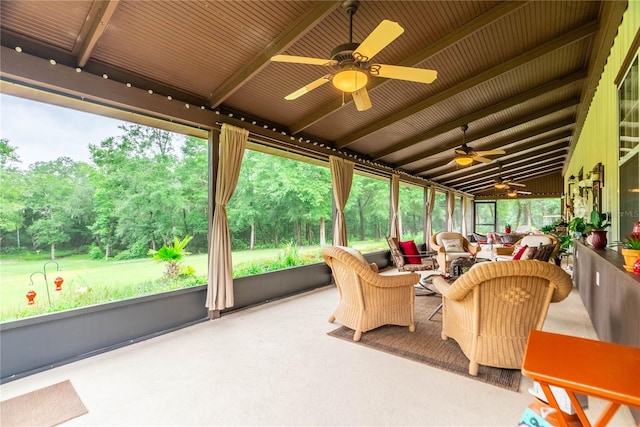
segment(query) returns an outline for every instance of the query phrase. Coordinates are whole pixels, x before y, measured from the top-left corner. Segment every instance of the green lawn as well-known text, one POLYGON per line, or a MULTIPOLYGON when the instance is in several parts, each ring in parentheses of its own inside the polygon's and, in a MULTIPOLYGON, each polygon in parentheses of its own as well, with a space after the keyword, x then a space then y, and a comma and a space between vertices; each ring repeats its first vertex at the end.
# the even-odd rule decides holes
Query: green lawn
MULTIPOLYGON (((92 260, 83 254, 56 259, 61 271, 57 271, 56 264, 52 262, 47 263, 46 270, 51 300, 63 309, 95 303, 96 299, 108 301, 157 291, 158 283, 163 283, 165 266, 150 259, 142 259, 119 261, 92 260), (56 293, 53 281, 58 275, 64 279, 61 291, 56 293), (87 291, 95 291, 91 298, 86 298, 87 291), (155 288, 150 285, 155 283, 155 288)), ((18 317, 25 317, 33 307, 27 307, 26 291, 32 289, 38 293, 36 299, 40 313, 48 307, 47 290, 42 272, 45 261, 29 261, 2 258, 0 262, 0 301, 2 302, 0 320, 12 319, 11 311, 21 313, 18 317)), ((234 251, 232 257, 234 266, 256 260, 268 260, 276 258, 284 253, 283 249, 261 249, 252 251, 234 251)), ((207 254, 187 255, 181 264, 192 266, 199 283, 205 283, 207 274, 207 254)), ((379 247, 381 243, 368 241, 354 244, 354 247, 369 250, 379 247)), ((319 246, 299 248, 300 253, 319 251, 319 246)))

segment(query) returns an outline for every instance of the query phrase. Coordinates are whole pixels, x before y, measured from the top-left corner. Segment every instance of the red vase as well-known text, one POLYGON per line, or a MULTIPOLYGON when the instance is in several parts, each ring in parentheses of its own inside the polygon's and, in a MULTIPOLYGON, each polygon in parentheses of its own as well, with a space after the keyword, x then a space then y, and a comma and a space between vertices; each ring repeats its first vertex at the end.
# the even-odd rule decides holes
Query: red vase
POLYGON ((635 262, 633 266, 633 273, 637 275, 640 275, 640 256, 635 262))
POLYGON ((594 248, 601 249, 605 248, 607 244, 607 237, 606 235, 607 231, 605 230, 592 230, 590 234, 591 240, 590 238, 590 243, 594 248))
POLYGON ((510 234, 511 232, 511 228, 507 227, 505 229, 505 233, 510 234))

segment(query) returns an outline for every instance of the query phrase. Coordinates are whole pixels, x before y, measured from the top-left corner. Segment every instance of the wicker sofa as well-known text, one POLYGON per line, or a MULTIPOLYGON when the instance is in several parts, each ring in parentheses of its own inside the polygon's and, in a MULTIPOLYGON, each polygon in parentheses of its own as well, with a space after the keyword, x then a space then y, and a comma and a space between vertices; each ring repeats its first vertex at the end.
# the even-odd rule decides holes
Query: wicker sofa
MULTIPOLYGON (((493 247, 493 253, 495 260, 511 260, 515 253, 516 249, 525 245, 529 247, 538 247, 542 246, 553 245, 553 249, 545 256, 547 261, 553 258, 559 251, 561 242, 554 235, 548 234, 537 234, 533 235, 528 235, 518 240, 513 246, 507 247, 493 247)), ((539 255, 537 258, 540 259, 539 255)))
POLYGON ((572 290, 573 284, 570 276, 562 269, 550 263, 533 260, 520 261, 486 262, 477 264, 451 284, 440 277, 433 278, 433 282, 443 297, 443 317, 442 338, 446 340, 450 337, 455 339, 470 362, 469 367, 469 375, 478 376, 479 365, 515 369, 520 369, 529 332, 533 329, 538 330, 542 328, 550 303, 564 300, 572 290))
POLYGON ((336 320, 343 325, 354 330, 354 341, 359 341, 363 333, 383 325, 391 324, 409 327, 409 331, 415 332, 414 313, 414 285, 420 281, 420 275, 416 273, 406 273, 391 275, 380 275, 376 264, 368 264, 365 258, 355 249, 339 246, 324 246, 322 250, 322 255, 326 263, 331 267, 333 275, 339 294, 340 299, 338 307, 329 319, 330 324, 336 320))

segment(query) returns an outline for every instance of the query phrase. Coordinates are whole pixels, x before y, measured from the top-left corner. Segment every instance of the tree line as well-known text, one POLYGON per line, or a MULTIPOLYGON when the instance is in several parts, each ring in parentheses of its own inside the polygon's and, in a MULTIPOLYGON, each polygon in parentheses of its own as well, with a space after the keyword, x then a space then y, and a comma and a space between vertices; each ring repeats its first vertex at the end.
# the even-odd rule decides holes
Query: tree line
MULTIPOLYGON (((66 157, 22 167, 17 148, 6 139, 0 140, 0 250, 6 253, 15 250, 48 250, 53 260, 57 249, 89 254, 94 258, 144 258, 149 250, 156 250, 164 244, 173 242, 175 237, 194 236, 187 249, 194 253, 207 251, 208 216, 208 142, 204 140, 137 125, 122 125, 123 135, 106 139, 96 144, 89 144, 90 163, 75 161, 66 157)), ((332 232, 332 196, 329 168, 287 158, 246 150, 236 190, 227 208, 233 248, 237 250, 281 246, 285 244, 309 245, 330 243, 332 232)), ((356 240, 379 239, 389 233, 389 181, 355 175, 345 215, 350 238, 356 240)), ((422 216, 408 214, 403 226, 407 230, 421 230, 422 216)), ((421 192, 408 192, 406 196, 418 199, 407 204, 422 207, 421 192)))

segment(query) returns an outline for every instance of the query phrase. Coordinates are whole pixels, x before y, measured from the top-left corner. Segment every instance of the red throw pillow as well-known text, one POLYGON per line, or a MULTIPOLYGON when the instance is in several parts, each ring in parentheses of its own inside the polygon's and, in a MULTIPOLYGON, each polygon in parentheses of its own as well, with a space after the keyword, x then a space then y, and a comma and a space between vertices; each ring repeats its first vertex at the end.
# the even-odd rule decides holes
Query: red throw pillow
POLYGON ((422 263, 419 251, 414 241, 412 240, 403 242, 399 242, 400 249, 409 264, 420 264, 422 263))
POLYGON ((517 247, 517 251, 515 254, 512 259, 515 260, 519 260, 527 249, 528 245, 524 245, 518 248, 517 247))

